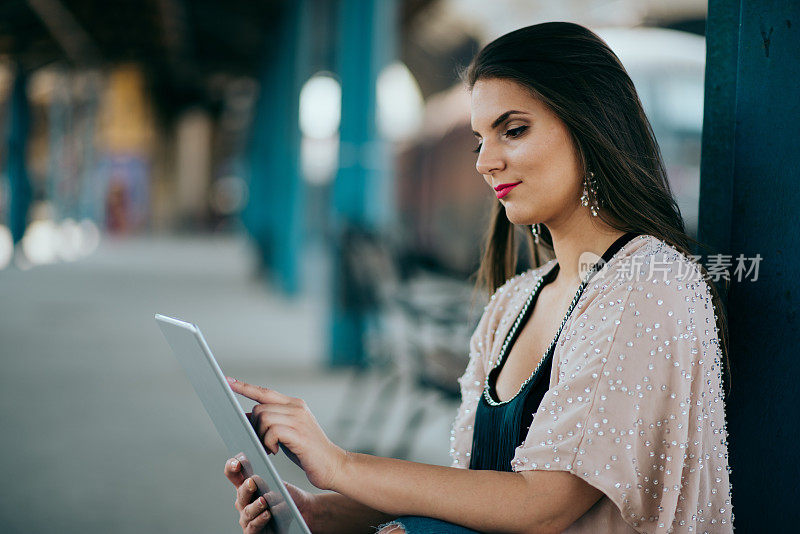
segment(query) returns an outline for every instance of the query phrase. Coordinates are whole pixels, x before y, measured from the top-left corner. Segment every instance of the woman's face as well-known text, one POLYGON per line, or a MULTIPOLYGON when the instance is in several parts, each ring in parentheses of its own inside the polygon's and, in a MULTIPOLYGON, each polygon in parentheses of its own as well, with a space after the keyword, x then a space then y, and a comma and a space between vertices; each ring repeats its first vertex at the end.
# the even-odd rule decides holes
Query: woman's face
POLYGON ((507 219, 514 224, 544 223, 550 228, 577 215, 583 188, 583 177, 578 155, 566 126, 553 112, 516 82, 502 79, 478 79, 471 92, 471 124, 478 143, 476 168, 505 208, 507 219))

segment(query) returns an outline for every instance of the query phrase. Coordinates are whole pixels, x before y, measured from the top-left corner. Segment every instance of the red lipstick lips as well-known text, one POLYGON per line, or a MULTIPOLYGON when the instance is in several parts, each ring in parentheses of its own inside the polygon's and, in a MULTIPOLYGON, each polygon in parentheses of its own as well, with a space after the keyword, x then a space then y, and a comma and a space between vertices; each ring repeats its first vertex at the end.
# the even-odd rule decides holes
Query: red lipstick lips
POLYGON ((508 194, 512 189, 522 182, 517 182, 515 183, 509 183, 501 184, 495 187, 494 188, 498 199, 502 198, 508 194))

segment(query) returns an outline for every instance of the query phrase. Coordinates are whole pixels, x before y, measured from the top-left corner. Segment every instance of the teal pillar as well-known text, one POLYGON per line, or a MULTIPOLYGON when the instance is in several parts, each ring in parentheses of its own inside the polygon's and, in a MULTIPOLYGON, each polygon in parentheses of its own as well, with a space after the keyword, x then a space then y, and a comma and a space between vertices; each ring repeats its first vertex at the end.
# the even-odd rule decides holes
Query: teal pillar
POLYGON ((242 215, 243 221, 255 242, 263 265, 275 286, 290 296, 300 291, 302 254, 304 238, 303 196, 304 190, 300 167, 299 94, 302 84, 308 76, 309 16, 310 0, 283 1, 280 17, 276 17, 274 27, 267 30, 269 34, 260 81, 260 91, 255 118, 252 126, 249 150, 249 201, 242 215))
POLYGON ((88 219, 99 224, 103 219, 104 207, 103 190, 100 185, 97 170, 97 158, 95 146, 96 125, 99 108, 100 80, 98 74, 92 74, 88 78, 89 89, 84 98, 83 109, 84 117, 78 134, 83 138, 82 147, 77 215, 78 219, 88 219))
POLYGON ((800 373, 794 334, 800 327, 800 237, 795 216, 800 195, 800 125, 800 3, 793 0, 710 0, 708 10, 707 33, 707 65, 702 156, 699 240, 732 257, 734 269, 741 254, 748 269, 759 264, 759 269, 742 278, 732 277, 728 298, 731 372, 731 384, 727 405, 730 475, 735 528, 741 532, 777 532, 791 530, 800 518, 797 505, 800 494, 798 465, 791 459, 800 438, 795 411, 800 403, 800 390, 796 378, 800 373))
POLYGON ((59 68, 55 74, 57 81, 54 86, 49 107, 49 131, 47 195, 53 208, 53 215, 56 222, 68 217, 76 217, 70 197, 74 190, 71 186, 73 167, 67 161, 67 144, 72 121, 72 108, 70 100, 70 92, 67 73, 59 68))
POLYGON ((9 183, 9 209, 8 218, 9 230, 16 245, 23 237, 27 226, 28 214, 32 198, 32 189, 27 170, 26 155, 30 123, 30 113, 27 92, 28 75, 18 63, 10 99, 8 138, 7 175, 9 183))
POLYGON ((392 171, 389 158, 389 146, 380 138, 376 122, 376 84, 379 73, 396 55, 397 2, 393 0, 339 0, 337 69, 342 89, 339 167, 332 193, 335 242, 333 246, 333 293, 331 315, 331 343, 330 362, 332 366, 351 365, 360 366, 367 362, 363 338, 368 312, 358 305, 365 300, 352 293, 357 290, 352 275, 353 264, 346 259, 345 236, 354 228, 377 232, 385 228, 392 215, 392 171))

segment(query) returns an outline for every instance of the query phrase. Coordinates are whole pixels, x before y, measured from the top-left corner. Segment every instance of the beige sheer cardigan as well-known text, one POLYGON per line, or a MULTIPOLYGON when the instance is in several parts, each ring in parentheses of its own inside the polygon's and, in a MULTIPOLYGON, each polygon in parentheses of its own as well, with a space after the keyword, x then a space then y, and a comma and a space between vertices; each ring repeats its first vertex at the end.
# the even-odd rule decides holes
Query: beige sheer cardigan
MULTIPOLYGON (((664 242, 650 235, 641 235, 627 243, 593 277, 563 328, 554 350, 550 384, 523 443, 516 450, 510 466, 514 472, 533 469, 570 472, 602 491, 604 496, 565 532, 572 533, 674 533, 733 532, 725 417, 720 370, 721 351, 710 292, 696 264, 664 242)), ((470 361, 460 380, 462 399, 451 433, 452 467, 468 468, 476 407, 490 369, 496 365, 501 345, 537 279, 554 266, 555 259, 544 265, 510 279, 492 296, 470 342, 470 361)))

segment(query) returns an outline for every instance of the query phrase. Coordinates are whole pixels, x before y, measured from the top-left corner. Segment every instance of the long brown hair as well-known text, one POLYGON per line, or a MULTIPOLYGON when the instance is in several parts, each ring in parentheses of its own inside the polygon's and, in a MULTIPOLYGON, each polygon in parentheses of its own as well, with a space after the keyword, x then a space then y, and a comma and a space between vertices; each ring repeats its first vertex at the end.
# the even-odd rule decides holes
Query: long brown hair
MULTIPOLYGON (((658 144, 630 77, 617 57, 603 40, 583 26, 564 22, 551 22, 525 27, 501 36, 484 47, 460 74, 470 91, 479 79, 504 79, 518 83, 553 111, 567 126, 585 172, 593 171, 599 206, 599 219, 619 231, 649 234, 671 245, 687 256, 691 256, 690 243, 707 248, 687 235, 681 214, 670 187, 658 144)), ((494 206, 475 286, 492 294, 517 271, 518 249, 515 227, 508 220, 501 205, 498 201, 494 206)), ((726 312, 718 290, 710 280, 709 286, 715 308, 724 363, 729 368, 726 312)), ((541 225, 540 245, 536 246, 529 231, 525 232, 533 266, 540 266, 545 258, 553 256, 552 239, 545 225, 541 225)), ((698 263, 705 277, 708 271, 698 263)))

